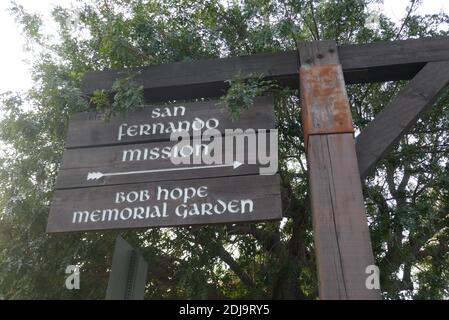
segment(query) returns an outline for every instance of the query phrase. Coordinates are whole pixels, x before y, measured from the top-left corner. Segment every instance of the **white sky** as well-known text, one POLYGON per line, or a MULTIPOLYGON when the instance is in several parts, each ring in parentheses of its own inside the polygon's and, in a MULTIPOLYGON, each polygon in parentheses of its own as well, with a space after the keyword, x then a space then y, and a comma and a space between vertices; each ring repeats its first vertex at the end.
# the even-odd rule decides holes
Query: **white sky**
MULTIPOLYGON (((11 7, 10 0, 0 0, 0 25, 2 44, 2 50, 0 50, 0 93, 7 91, 25 90, 31 87, 32 83, 30 76, 28 60, 30 59, 30 55, 24 52, 23 49, 25 42, 21 33, 21 29, 10 14, 8 9, 11 7)), ((70 3, 75 2, 72 0, 15 0, 16 3, 24 6, 25 10, 31 13, 38 13, 42 14, 46 22, 51 21, 50 16, 50 12, 57 4, 66 7, 70 7, 70 3)))
MULTIPOLYGON (((24 40, 21 35, 21 31, 16 25, 14 20, 7 11, 10 6, 10 0, 0 0, 0 25, 2 44, 2 50, 0 50, 0 93, 9 90, 14 91, 21 90, 25 90, 31 87, 32 83, 29 74, 29 65, 25 62, 28 57, 23 51, 24 40)), ((17 3, 22 5, 30 12, 38 12, 42 14, 48 24, 50 11, 57 5, 68 7, 75 0, 16 0, 17 3)), ((384 5, 380 7, 384 13, 397 22, 404 17, 406 13, 406 8, 409 4, 409 0, 384 0, 384 5)), ((449 0, 424 0, 418 13, 425 14, 429 14, 442 12, 449 12, 449 0)))

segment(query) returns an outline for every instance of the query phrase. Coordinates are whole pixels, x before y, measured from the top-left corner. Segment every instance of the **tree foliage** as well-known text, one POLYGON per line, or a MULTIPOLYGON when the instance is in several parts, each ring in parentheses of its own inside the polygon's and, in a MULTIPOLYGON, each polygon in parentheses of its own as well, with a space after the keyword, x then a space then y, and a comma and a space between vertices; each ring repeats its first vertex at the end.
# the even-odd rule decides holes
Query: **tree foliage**
MULTIPOLYGON (((295 49, 299 41, 333 39, 340 43, 362 43, 448 34, 439 28, 449 22, 449 17, 443 13, 423 16, 414 13, 419 4, 415 0, 407 17, 398 26, 381 14, 379 27, 373 30, 366 27, 368 0, 278 0, 203 1, 181 0, 91 0, 80 2, 72 9, 56 7, 51 14, 58 27, 57 35, 46 35, 42 18, 13 3, 11 12, 20 24, 34 58, 32 69, 34 87, 26 92, 2 93, 0 135, 3 145, 0 156, 0 297, 9 299, 32 298, 102 299, 105 294, 114 241, 118 231, 45 235, 46 220, 63 149, 68 120, 71 115, 95 106, 109 115, 142 105, 142 89, 132 85, 132 74, 125 74, 114 85, 114 95, 111 99, 106 92, 98 91, 91 97, 84 97, 80 90, 80 80, 86 72, 108 68, 118 69, 197 59, 232 56, 295 49), (81 289, 70 291, 64 288, 65 268, 71 264, 81 265, 81 289)), ((259 298, 317 299, 317 284, 308 194, 307 167, 304 153, 298 92, 279 88, 274 84, 258 80, 259 74, 247 83, 237 76, 230 80, 230 89, 223 99, 234 116, 238 116, 241 107, 248 107, 254 96, 270 89, 276 96, 276 115, 280 138, 279 162, 282 181, 283 211, 286 218, 281 223, 242 224, 236 225, 134 230, 121 233, 127 240, 141 248, 150 265, 146 298, 259 298)), ((376 261, 381 271, 381 286, 385 298, 437 299, 448 297, 449 271, 449 168, 448 161, 449 97, 447 93, 380 164, 363 186, 376 261)), ((405 83, 396 82, 347 86, 355 124, 360 130, 383 108, 405 83)))

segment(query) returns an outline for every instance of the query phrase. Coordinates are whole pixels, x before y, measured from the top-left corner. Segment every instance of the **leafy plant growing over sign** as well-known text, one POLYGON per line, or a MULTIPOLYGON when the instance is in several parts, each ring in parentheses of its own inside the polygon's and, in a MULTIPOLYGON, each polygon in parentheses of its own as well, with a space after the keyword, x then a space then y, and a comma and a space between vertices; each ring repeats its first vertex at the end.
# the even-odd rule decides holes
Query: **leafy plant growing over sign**
POLYGON ((112 102, 109 94, 104 90, 96 90, 90 99, 97 111, 102 112, 106 121, 118 114, 123 115, 132 108, 139 107, 144 105, 143 88, 144 87, 135 85, 132 80, 135 74, 131 74, 117 78, 114 82, 112 88, 113 95, 112 102))
POLYGON ((232 119, 235 120, 239 118, 241 110, 249 109, 253 105, 255 97, 262 95, 277 88, 275 81, 264 80, 262 76, 256 77, 250 75, 250 77, 243 77, 241 73, 235 75, 233 79, 228 80, 229 88, 226 93, 221 99, 225 109, 227 109, 232 119))

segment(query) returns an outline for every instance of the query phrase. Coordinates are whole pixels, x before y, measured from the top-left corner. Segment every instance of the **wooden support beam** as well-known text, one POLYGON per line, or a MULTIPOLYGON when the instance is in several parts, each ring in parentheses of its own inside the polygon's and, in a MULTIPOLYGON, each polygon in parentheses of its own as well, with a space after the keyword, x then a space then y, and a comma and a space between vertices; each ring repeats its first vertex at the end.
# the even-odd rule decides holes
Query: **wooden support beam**
POLYGON ((449 61, 444 61, 440 62, 429 62, 408 84, 376 117, 361 133, 356 139, 356 147, 361 179, 363 179, 372 172, 377 163, 388 153, 409 130, 416 122, 421 115, 432 106, 442 92, 446 89, 449 84, 449 61))
MULTIPOLYGON (((267 79, 274 79, 279 81, 281 85, 293 88, 298 88, 298 81, 297 72, 299 65, 298 55, 296 51, 285 51, 287 52, 268 53, 246 56, 217 59, 181 62, 138 68, 131 70, 139 73, 134 79, 136 84, 143 86, 146 100, 149 102, 206 97, 214 97, 222 95, 227 88, 227 81, 240 72, 244 76, 262 76, 267 79)), ((449 60, 449 37, 437 37, 389 42, 380 42, 368 44, 344 45, 337 47, 344 74, 346 84, 386 81, 403 80, 411 79, 427 62, 449 60)), ((84 94, 90 95, 96 90, 110 90, 115 79, 121 75, 124 71, 110 70, 87 73, 82 81, 81 88, 84 94)))
POLYGON ((376 82, 404 80, 409 80, 428 62, 443 61, 448 60, 449 37, 433 37, 429 38, 413 39, 385 42, 376 42, 367 44, 338 46, 339 56, 344 71, 346 84, 376 82))
POLYGON ((300 51, 302 64, 300 69, 302 120, 306 141, 310 188, 310 194, 320 295, 320 299, 380 299, 380 290, 371 290, 366 287, 366 268, 374 263, 358 168, 352 129, 352 120, 341 67, 335 42, 326 41, 300 44, 300 51))
POLYGON ((148 264, 144 259, 141 253, 127 242, 121 236, 117 236, 115 244, 112 263, 105 300, 143 300, 147 278, 148 264))
MULTIPOLYGON (((179 62, 132 69, 139 74, 132 80, 137 84, 143 86, 146 102, 165 101, 175 99, 185 99, 205 97, 217 97, 222 95, 228 86, 227 80, 231 79, 239 73, 244 77, 257 77, 262 76, 267 79, 275 79, 285 86, 293 86, 298 84, 297 73, 299 65, 298 57, 296 51, 291 51, 228 58, 179 62)), ((113 83, 124 71, 106 70, 86 74, 82 81, 81 86, 82 91, 89 96, 97 89, 110 90, 113 83)))

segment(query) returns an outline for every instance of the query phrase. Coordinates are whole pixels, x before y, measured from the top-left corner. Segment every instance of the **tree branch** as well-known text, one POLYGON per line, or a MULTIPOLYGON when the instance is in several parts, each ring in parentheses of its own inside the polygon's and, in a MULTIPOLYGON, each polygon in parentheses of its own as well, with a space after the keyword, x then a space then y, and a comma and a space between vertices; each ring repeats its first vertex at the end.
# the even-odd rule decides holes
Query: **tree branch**
POLYGON ((231 255, 215 238, 211 241, 206 241, 197 237, 198 233, 196 231, 192 231, 191 234, 195 236, 190 240, 202 246, 207 246, 212 244, 216 255, 224 262, 228 265, 231 270, 237 275, 242 282, 250 291, 254 291, 256 288, 256 284, 251 278, 231 255))
POLYGON ((250 277, 243 269, 235 260, 228 251, 225 250, 223 246, 217 244, 218 250, 218 255, 230 268, 240 279, 245 286, 252 291, 256 289, 256 285, 252 279, 250 277))
POLYGON ((255 239, 259 241, 265 250, 274 254, 279 257, 284 257, 286 253, 284 248, 280 240, 279 234, 266 230, 257 228, 252 225, 246 225, 240 224, 242 225, 237 225, 233 227, 228 230, 228 234, 233 235, 252 235, 255 239))
MULTIPOLYGON (((318 25, 315 15, 315 10, 313 4, 313 0, 309 0, 309 4, 311 12, 311 14, 315 29, 315 40, 320 41, 320 37, 318 25)), ((312 33, 313 35, 313 32, 312 33)))
POLYGON ((406 17, 405 17, 403 22, 395 38, 395 40, 398 40, 402 32, 404 27, 410 16, 414 8, 413 8, 416 2, 416 0, 412 0, 408 11, 406 17))

